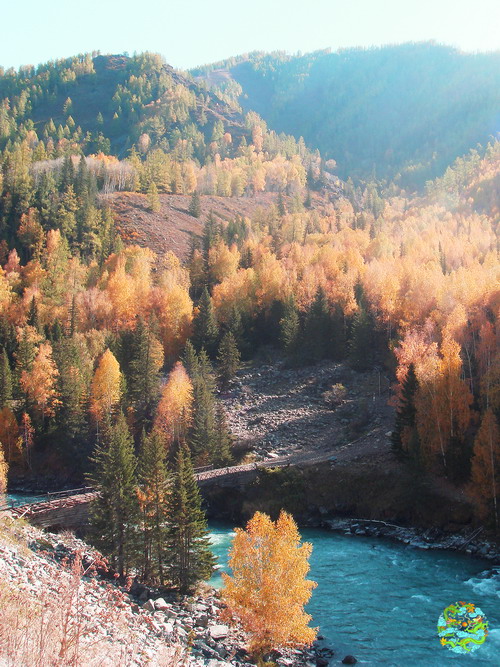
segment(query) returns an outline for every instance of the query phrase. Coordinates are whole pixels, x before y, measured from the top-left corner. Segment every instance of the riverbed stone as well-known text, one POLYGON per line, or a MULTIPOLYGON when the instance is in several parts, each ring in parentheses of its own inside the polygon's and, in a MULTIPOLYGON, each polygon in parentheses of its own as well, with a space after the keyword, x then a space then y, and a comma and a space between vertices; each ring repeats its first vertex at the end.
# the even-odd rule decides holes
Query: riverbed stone
POLYGON ((344 657, 342 661, 342 664, 353 665, 357 663, 357 659, 355 657, 351 655, 348 655, 344 657))

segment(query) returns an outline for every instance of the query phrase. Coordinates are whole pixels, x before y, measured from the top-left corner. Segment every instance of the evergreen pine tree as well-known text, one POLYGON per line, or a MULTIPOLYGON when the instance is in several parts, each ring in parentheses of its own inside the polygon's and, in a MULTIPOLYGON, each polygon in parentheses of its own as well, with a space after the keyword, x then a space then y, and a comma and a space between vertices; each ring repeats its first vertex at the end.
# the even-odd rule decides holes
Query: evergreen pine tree
POLYGON ((189 339, 186 342, 183 355, 181 360, 186 371, 191 379, 192 381, 196 374, 198 367, 198 357, 195 349, 193 345, 189 339))
POLYGON ((159 434, 154 431, 148 436, 143 433, 138 462, 139 494, 139 502, 142 514, 141 547, 142 554, 141 561, 142 579, 146 582, 160 583, 162 586, 165 582, 165 567, 167 556, 165 541, 166 537, 167 499, 169 491, 169 479, 165 462, 165 450, 164 443, 159 434))
POLYGON ((206 269, 208 270, 209 251, 217 242, 220 236, 219 229, 212 211, 211 211, 205 223, 202 241, 203 258, 204 258, 206 269))
POLYGON ((174 585, 178 587, 181 593, 186 593, 192 591, 197 582, 210 577, 214 566, 214 557, 210 550, 210 542, 208 537, 206 519, 201 506, 201 499, 190 456, 189 450, 186 444, 182 444, 177 453, 172 488, 168 501, 167 514, 167 531, 166 544, 169 556, 168 567, 169 578, 174 585))
POLYGON ((284 200, 282 192, 279 192, 277 200, 277 206, 278 214, 281 218, 282 217, 286 215, 286 209, 284 200))
POLYGON ((203 348, 206 350, 210 358, 214 357, 216 351, 217 341, 219 333, 219 328, 215 316, 212 300, 206 287, 205 287, 202 293, 198 306, 199 310, 194 320, 193 327, 193 334, 192 341, 195 348, 198 352, 203 348))
POLYGON ((38 332, 40 331, 40 327, 38 306, 37 301, 35 296, 33 296, 31 301, 27 319, 27 324, 31 326, 38 332))
POLYGON ((152 212, 159 212, 161 207, 160 199, 158 194, 158 190, 155 182, 151 181, 150 185, 149 185, 147 193, 148 199, 148 203, 149 207, 152 212))
POLYGON ((8 405, 12 398, 12 375, 7 353, 4 347, 0 359, 0 409, 8 406, 8 405))
POLYGON ((300 325, 300 320, 294 297, 292 295, 284 304, 284 309, 283 316, 280 320, 279 324, 280 328, 280 341, 284 351, 288 358, 292 361, 296 359, 299 351, 300 325))
POLYGON ((231 434, 227 421, 227 418, 223 406, 219 403, 216 409, 215 432, 215 442, 213 450, 212 461, 213 465, 217 468, 227 466, 231 464, 233 460, 231 449, 233 440, 231 434))
POLYGON ((137 528, 139 521, 136 470, 137 462, 134 453, 133 444, 124 415, 120 413, 115 424, 105 430, 105 437, 98 447, 92 460, 94 469, 88 479, 98 494, 92 505, 90 519, 91 534, 93 542, 110 561, 111 565, 118 573, 123 578, 137 561, 137 528))
POLYGON ((200 196, 197 190, 194 190, 192 194, 190 204, 188 210, 189 214, 198 219, 201 215, 201 207, 200 196))
POLYGON ((163 364, 163 353, 161 345, 152 332, 150 325, 139 319, 133 334, 132 345, 132 358, 130 362, 127 380, 128 393, 133 404, 138 422, 143 426, 151 421, 160 391, 160 370, 163 364))
POLYGON ((75 183, 75 194, 83 200, 87 198, 89 189, 89 172, 87 163, 85 157, 82 155, 79 162, 78 169, 76 174, 75 183))
POLYGON ((308 360, 317 361, 328 357, 332 347, 331 336, 331 321, 327 299, 323 289, 319 287, 307 314, 304 329, 304 337, 305 353, 308 360))
POLYGON ((74 294, 72 298, 71 306, 70 311, 69 336, 73 337, 77 330, 78 322, 78 309, 76 301, 76 295, 74 294))
POLYGON ((373 360, 373 332, 374 326, 373 319, 363 306, 360 306, 354 317, 351 332, 349 350, 349 360, 352 368, 358 371, 364 371, 371 367, 373 360))
POLYGON ((229 319, 229 324, 227 330, 232 333, 235 339, 238 349, 242 349, 244 345, 244 328, 241 313, 239 309, 236 304, 233 304, 231 308, 229 319))
POLYGON ((192 421, 188 437, 189 444, 194 457, 201 463, 207 463, 211 458, 215 443, 215 400, 206 379, 198 372, 193 383, 193 396, 192 421))
POLYGON ((87 438, 88 433, 87 414, 87 404, 91 375, 91 370, 82 358, 81 350, 73 338, 62 338, 54 344, 54 357, 59 371, 58 382, 58 387, 61 403, 58 414, 58 424, 66 442, 73 444, 73 448, 67 447, 68 452, 74 458, 83 458, 82 454, 87 454, 81 445, 87 438))
POLYGON ((207 463, 212 457, 216 440, 215 421, 215 380, 211 363, 204 349, 199 354, 195 373, 192 378, 193 388, 192 419, 188 437, 189 444, 193 457, 201 463, 207 463))
POLYGON ((396 412, 395 421, 395 426, 391 436, 392 447, 394 452, 398 454, 406 453, 412 459, 417 463, 419 459, 418 442, 418 433, 416 427, 416 418, 415 395, 419 386, 415 371, 414 364, 410 363, 406 376, 402 384, 400 402, 396 412), (403 446, 403 436, 404 436, 406 447, 403 446))
POLYGON ((235 338, 231 331, 228 331, 223 337, 219 346, 218 358, 219 368, 219 382, 221 390, 226 390, 228 387, 230 382, 234 377, 238 369, 240 360, 240 355, 235 338))

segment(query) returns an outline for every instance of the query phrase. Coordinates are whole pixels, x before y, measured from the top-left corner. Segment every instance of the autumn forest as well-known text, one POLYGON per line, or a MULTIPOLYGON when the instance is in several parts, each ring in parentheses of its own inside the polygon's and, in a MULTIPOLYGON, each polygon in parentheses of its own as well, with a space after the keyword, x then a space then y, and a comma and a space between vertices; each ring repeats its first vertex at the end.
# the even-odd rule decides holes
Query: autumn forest
MULTIPOLYGON (((206 72, 180 73, 168 67, 158 55, 104 56, 93 54, 0 73, 0 450, 10 477, 105 485, 95 477, 95 460, 106 469, 104 443, 110 440, 128 450, 137 465, 142 512, 155 492, 150 473, 164 464, 182 476, 189 466, 228 466, 239 461, 219 393, 228 388, 239 366, 251 362, 262 348, 270 348, 292 368, 333 359, 361 373, 377 367, 390 377, 395 418, 392 440, 393 453, 418 476, 430 475, 467 492, 478 517, 493 531, 499 531, 500 447, 500 246, 500 143, 485 132, 484 140, 460 154, 451 140, 445 153, 450 162, 431 180, 343 174, 340 180, 335 159, 298 137, 269 128, 263 117, 238 105, 236 79, 219 88, 206 72), (183 197, 183 209, 200 228, 189 237, 189 253, 159 252, 137 241, 110 205, 110 196, 125 199, 135 192, 148 215, 161 217, 162 204, 174 195, 183 197), (268 205, 255 205, 248 215, 223 216, 215 209, 201 215, 204 197, 250 201, 263 193, 268 205)), ((163 562, 152 557, 141 562, 147 576, 164 581, 163 562)), ((179 586, 189 589, 191 573, 175 572, 179 586)), ((194 575, 202 577, 208 566, 207 555, 194 575)), ((128 570, 122 554, 118 570, 128 570)))

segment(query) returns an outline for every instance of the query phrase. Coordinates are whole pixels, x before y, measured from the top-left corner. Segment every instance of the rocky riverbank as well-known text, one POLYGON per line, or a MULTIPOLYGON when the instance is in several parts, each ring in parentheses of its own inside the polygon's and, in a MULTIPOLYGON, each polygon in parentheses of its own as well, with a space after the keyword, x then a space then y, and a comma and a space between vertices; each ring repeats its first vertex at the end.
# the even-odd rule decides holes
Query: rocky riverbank
MULTIPOLYGON (((41 531, 19 520, 5 517, 0 521, 0 665, 7 666, 51 664, 59 666, 70 664, 130 667, 191 665, 195 667, 250 667, 254 665, 246 649, 248 638, 240 627, 230 627, 219 620, 223 605, 217 591, 207 587, 194 597, 185 597, 149 589, 134 582, 125 587, 118 584, 98 552, 70 534, 54 534, 41 531)), ((271 656, 280 667, 325 667, 333 653, 319 641, 311 648, 278 651, 271 656)))
POLYGON ((311 519, 308 523, 313 526, 355 535, 383 538, 394 540, 415 548, 424 549, 434 549, 456 551, 491 561, 500 566, 500 545, 492 541, 478 538, 482 531, 478 529, 465 531, 458 533, 448 534, 437 528, 431 528, 424 530, 416 528, 398 526, 385 521, 342 518, 329 518, 319 519, 311 519))

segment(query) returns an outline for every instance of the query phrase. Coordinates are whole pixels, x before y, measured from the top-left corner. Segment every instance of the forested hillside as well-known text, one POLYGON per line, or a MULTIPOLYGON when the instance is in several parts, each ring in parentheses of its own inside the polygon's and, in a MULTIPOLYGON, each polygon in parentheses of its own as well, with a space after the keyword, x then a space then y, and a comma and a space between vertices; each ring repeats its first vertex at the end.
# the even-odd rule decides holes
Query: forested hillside
POLYGON ((294 56, 283 53, 254 53, 194 70, 192 75, 204 78, 239 101, 243 108, 257 111, 274 130, 304 137, 309 146, 319 149, 324 156, 337 160, 340 176, 345 179, 349 176, 367 180, 390 179, 405 188, 421 188, 426 181, 440 175, 455 158, 486 142, 500 131, 500 53, 464 54, 452 48, 432 43, 419 43, 368 49, 345 49, 332 54, 329 50, 294 56))
POLYGON ((343 184, 330 173, 333 166, 299 140, 272 132, 254 111, 243 116, 233 107, 164 65, 158 57, 148 54, 132 58, 84 56, 2 75, 0 130, 0 442, 12 473, 82 477, 94 461, 106 456, 103 441, 127 457, 128 489, 134 489, 134 451, 144 452, 138 470, 148 495, 146 466, 178 465, 178 478, 194 464, 224 466, 234 461, 232 439, 217 391, 228 388, 241 360, 251 361, 265 345, 294 365, 313 364, 329 358, 361 372, 376 367, 392 375, 397 416, 393 437, 394 451, 419 475, 433 474, 467 490, 491 526, 498 520, 500 381, 499 335, 500 281, 498 254, 500 147, 499 141, 457 160, 418 197, 388 187, 384 198, 374 185, 343 184), (132 200, 162 233, 162 217, 175 206, 194 221, 185 263, 170 249, 159 254, 134 244, 134 211, 122 220, 124 205, 132 200), (222 215, 211 211, 216 197, 237 202, 222 215))

